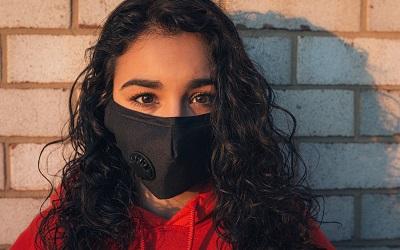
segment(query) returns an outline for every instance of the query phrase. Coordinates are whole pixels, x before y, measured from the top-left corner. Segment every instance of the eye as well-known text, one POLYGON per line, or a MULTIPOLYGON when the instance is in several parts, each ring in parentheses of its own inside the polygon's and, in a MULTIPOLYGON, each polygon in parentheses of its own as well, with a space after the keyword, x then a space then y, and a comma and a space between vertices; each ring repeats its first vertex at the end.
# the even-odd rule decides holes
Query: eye
POLYGON ((144 106, 148 106, 152 104, 153 103, 155 98, 154 94, 150 93, 139 93, 129 98, 134 105, 144 106))
POLYGON ((210 105, 214 97, 214 95, 210 93, 197 93, 193 95, 190 101, 192 104, 193 102, 207 105, 210 105))

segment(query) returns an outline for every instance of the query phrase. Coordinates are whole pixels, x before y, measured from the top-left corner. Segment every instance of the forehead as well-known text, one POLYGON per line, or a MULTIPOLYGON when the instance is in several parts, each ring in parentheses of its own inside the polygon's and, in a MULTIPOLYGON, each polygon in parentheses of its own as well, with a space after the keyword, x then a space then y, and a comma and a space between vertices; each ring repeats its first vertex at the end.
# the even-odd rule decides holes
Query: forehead
POLYGON ((165 82, 187 81, 193 78, 209 76, 210 68, 207 46, 199 35, 200 34, 184 32, 171 36, 167 36, 159 34, 149 34, 142 36, 137 40, 132 43, 124 54, 117 58, 116 62, 114 84, 118 86, 133 77, 138 77, 159 80, 165 82))

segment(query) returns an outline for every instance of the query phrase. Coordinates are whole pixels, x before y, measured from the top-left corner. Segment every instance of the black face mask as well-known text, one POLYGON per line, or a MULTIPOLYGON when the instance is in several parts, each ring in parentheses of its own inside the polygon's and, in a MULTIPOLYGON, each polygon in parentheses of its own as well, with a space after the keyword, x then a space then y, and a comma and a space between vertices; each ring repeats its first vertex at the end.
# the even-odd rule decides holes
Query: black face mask
POLYGON ((210 113, 195 116, 177 117, 163 117, 155 116, 129 109, 117 103, 112 98, 105 108, 104 124, 115 136, 117 146, 121 150, 123 157, 127 164, 133 168, 136 176, 140 178, 144 185, 159 199, 167 199, 175 196, 185 191, 194 185, 205 181, 211 175, 209 170, 212 138, 212 133, 210 123, 210 113))

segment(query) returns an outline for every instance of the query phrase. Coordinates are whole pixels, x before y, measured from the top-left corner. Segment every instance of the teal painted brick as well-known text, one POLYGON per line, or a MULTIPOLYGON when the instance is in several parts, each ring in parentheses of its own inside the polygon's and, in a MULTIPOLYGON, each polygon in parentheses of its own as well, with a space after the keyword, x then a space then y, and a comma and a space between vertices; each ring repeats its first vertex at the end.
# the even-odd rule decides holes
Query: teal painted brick
POLYGON ((291 64, 291 44, 290 39, 283 37, 243 37, 245 48, 252 60, 258 64, 257 67, 260 66, 263 73, 269 83, 278 84, 284 83, 285 84, 290 84, 291 64))
POLYGON ((400 194, 392 194, 388 195, 384 194, 367 194, 363 196, 362 203, 362 238, 369 239, 383 239, 400 238, 400 194))
POLYGON ((306 163, 310 169, 310 182, 313 188, 322 189, 364 188, 388 188, 400 186, 400 158, 398 157, 400 150, 400 144, 370 143, 300 143, 300 151, 306 163))
POLYGON ((347 39, 335 37, 313 37, 309 36, 305 37, 298 37, 297 81, 301 84, 352 84, 379 85, 383 84, 392 85, 400 85, 400 65, 397 61, 400 56, 400 40, 392 39, 361 38, 353 39, 347 39))
MULTIPOLYGON (((353 95, 352 91, 344 90, 278 90, 276 99, 277 103, 287 109, 295 116, 297 123, 296 135, 309 136, 330 136, 334 135, 349 136, 353 135, 353 95)), ((277 120, 277 125, 287 131, 293 127, 290 117, 281 111, 276 109, 274 116, 277 120), (285 125, 290 122, 290 126, 285 125)))
MULTIPOLYGON (((329 196, 325 198, 325 211, 323 221, 335 221, 341 223, 342 225, 335 223, 322 223, 321 227, 324 232, 328 238, 332 241, 344 240, 348 240, 353 237, 354 223, 354 198, 350 196, 329 196)), ((322 207, 318 218, 322 220, 322 207)), ((320 199, 321 207, 323 204, 322 199, 320 199)))

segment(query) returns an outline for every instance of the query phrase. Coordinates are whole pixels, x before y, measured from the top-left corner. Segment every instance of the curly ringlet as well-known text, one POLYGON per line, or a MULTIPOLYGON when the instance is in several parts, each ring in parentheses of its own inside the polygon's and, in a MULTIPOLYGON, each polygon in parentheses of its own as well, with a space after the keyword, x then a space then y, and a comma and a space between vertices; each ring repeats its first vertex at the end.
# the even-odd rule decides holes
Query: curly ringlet
POLYGON ((74 151, 62 170, 61 191, 60 198, 48 212, 41 222, 38 234, 46 249, 56 249, 56 241, 62 241, 62 249, 108 249, 111 243, 119 249, 127 249, 135 237, 135 219, 130 216, 129 209, 138 202, 138 195, 132 171, 123 161, 121 153, 116 146, 114 137, 105 127, 103 122, 105 106, 112 96, 112 83, 116 58, 123 54, 131 43, 145 34, 159 33, 172 36, 181 32, 197 32, 207 45, 212 72, 211 77, 217 90, 211 115, 214 137, 212 159, 212 180, 218 201, 212 216, 216 230, 221 238, 231 243, 234 249, 315 249, 310 234, 310 220, 316 217, 320 209, 318 198, 307 185, 307 168, 296 148, 292 138, 296 128, 296 120, 292 114, 275 103, 273 90, 261 72, 260 67, 250 59, 246 53, 241 39, 233 23, 214 2, 207 0, 127 0, 118 5, 108 17, 95 44, 85 51, 90 61, 73 83, 69 99, 68 135, 46 144, 44 148, 55 143, 70 143, 74 151), (282 111, 289 115, 293 122, 293 128, 288 134, 274 125, 272 113, 273 109, 282 111), (76 106, 72 105, 72 95, 79 85, 80 93, 76 106))

